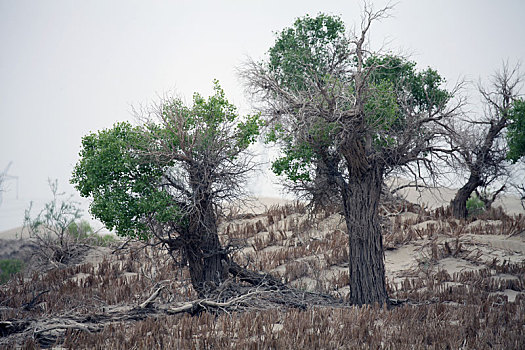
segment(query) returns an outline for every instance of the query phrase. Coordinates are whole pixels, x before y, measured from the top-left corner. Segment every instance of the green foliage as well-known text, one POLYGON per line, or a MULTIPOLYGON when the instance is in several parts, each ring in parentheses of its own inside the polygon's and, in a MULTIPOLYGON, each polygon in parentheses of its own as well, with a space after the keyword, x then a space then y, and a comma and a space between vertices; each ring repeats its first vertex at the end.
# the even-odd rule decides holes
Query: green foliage
POLYGON ((283 125, 279 123, 270 128, 266 136, 266 142, 281 142, 283 155, 272 162, 272 171, 279 176, 283 175, 290 180, 294 182, 301 181, 312 181, 313 167, 316 160, 321 156, 320 152, 323 152, 332 145, 334 136, 338 131, 336 123, 329 123, 319 117, 313 121, 309 127, 305 126, 304 130, 305 134, 300 140, 291 137, 291 133, 286 130, 283 125))
POLYGON ((3 284, 7 282, 11 277, 13 275, 20 272, 23 269, 24 265, 22 261, 15 259, 4 259, 0 260, 0 284, 3 284))
POLYGON ((396 56, 387 55, 385 56, 374 56, 367 59, 365 66, 372 69, 369 79, 369 93, 365 106, 366 119, 370 127, 375 130, 374 139, 376 148, 390 147, 396 144, 396 134, 403 131, 406 126, 406 117, 402 112, 401 105, 410 105, 415 112, 432 111, 445 105, 451 97, 450 93, 441 87, 445 81, 435 70, 428 68, 422 71, 417 71, 415 63, 396 56))
POLYGON ((214 79, 214 95, 210 96, 207 100, 198 93, 193 94, 193 102, 191 107, 185 106, 181 99, 173 99, 165 102, 162 107, 162 123, 165 125, 150 124, 141 132, 158 142, 169 145, 170 151, 177 152, 182 150, 186 145, 192 145, 192 157, 201 161, 203 156, 208 156, 210 151, 221 148, 226 152, 228 158, 234 158, 255 141, 263 124, 259 114, 248 116, 241 120, 236 107, 227 100, 225 94, 218 81, 214 79), (227 140, 223 139, 226 134, 232 136, 227 140))
POLYGON ((467 200, 466 205, 469 216, 473 216, 481 214, 485 209, 485 205, 483 201, 475 194, 472 194, 470 198, 467 200))
POLYGON ((375 83, 372 83, 371 89, 372 93, 370 97, 365 104, 364 109, 366 120, 369 125, 376 129, 376 133, 374 135, 374 143, 376 147, 388 147, 396 141, 388 134, 395 128, 400 128, 403 117, 400 112, 398 107, 397 100, 394 90, 393 85, 390 81, 386 80, 375 83))
POLYGON ((93 244, 97 246, 106 247, 110 246, 117 241, 114 235, 110 234, 106 234, 102 235, 95 233, 93 233, 87 237, 87 240, 93 244))
POLYGON ((115 229, 119 235, 147 239, 146 220, 152 214, 157 220, 166 222, 177 218, 178 211, 166 193, 159 189, 159 183, 162 176, 163 164, 149 162, 141 156, 141 151, 145 150, 147 141, 144 130, 125 122, 116 124, 112 129, 107 129, 85 136, 82 140, 82 149, 80 153, 80 161, 75 167, 71 181, 84 197, 93 196, 93 201, 90 207, 91 213, 105 224, 108 229, 115 229))
POLYGON ((284 156, 279 158, 272 163, 272 171, 277 175, 285 175, 290 180, 294 182, 301 180, 306 181, 310 181, 311 179, 310 172, 312 163, 314 156, 314 151, 309 145, 305 143, 291 146, 284 149, 284 156))
POLYGON ((509 113, 509 117, 510 123, 508 127, 508 131, 507 138, 508 142, 509 150, 507 154, 507 158, 513 162, 517 161, 525 155, 525 100, 519 99, 514 102, 512 107, 509 113))
POLYGON ((236 129, 237 127, 236 145, 235 149, 237 153, 242 151, 249 147, 252 144, 256 142, 256 140, 260 133, 261 128, 265 125, 264 121, 260 117, 260 113, 255 115, 246 117, 245 120, 238 123, 236 129))
POLYGON ((83 241, 88 242, 97 246, 108 246, 116 241, 115 237, 111 234, 107 234, 101 235, 94 232, 90 224, 86 220, 82 220, 71 223, 68 228, 68 234, 75 239, 83 241))
POLYGON ((227 100, 218 82, 214 80, 214 94, 207 99, 195 92, 191 106, 187 106, 179 99, 168 99, 162 102, 157 116, 159 121, 150 121, 143 126, 134 126, 126 122, 116 124, 111 128, 83 137, 79 161, 75 167, 71 181, 83 197, 93 197, 90 212, 105 224, 108 229, 115 229, 118 235, 143 239, 150 238, 150 224, 176 224, 178 228, 184 230, 189 224, 185 209, 197 181, 210 181, 202 185, 204 191, 210 192, 214 181, 220 181, 219 176, 211 176, 209 171, 214 171, 226 162, 233 164, 235 160, 256 138, 262 125, 259 115, 249 116, 243 119, 238 115, 236 107, 227 100), (208 177, 204 180, 204 171, 208 177))
POLYGON ((333 63, 333 59, 346 59, 349 48, 349 43, 345 36, 345 25, 339 17, 320 14, 313 18, 307 15, 295 21, 293 27, 282 30, 278 35, 275 44, 269 51, 269 61, 270 69, 278 78, 281 85, 298 90, 305 88, 309 80, 317 80, 330 79, 329 72, 329 66, 333 63), (337 52, 338 56, 334 58, 330 53, 337 52))
POLYGON ((89 223, 90 222, 84 221, 86 220, 82 220, 80 221, 76 221, 71 223, 68 227, 68 234, 78 239, 82 239, 86 238, 90 235, 93 234, 93 229, 89 223))
POLYGON ((383 56, 375 56, 368 58, 365 64, 366 67, 373 67, 369 80, 373 84, 388 82, 398 97, 411 105, 421 111, 430 111, 447 103, 451 96, 449 92, 442 88, 446 80, 440 76, 438 72, 430 68, 420 71, 416 71, 416 62, 407 61, 405 58, 389 55, 383 56))

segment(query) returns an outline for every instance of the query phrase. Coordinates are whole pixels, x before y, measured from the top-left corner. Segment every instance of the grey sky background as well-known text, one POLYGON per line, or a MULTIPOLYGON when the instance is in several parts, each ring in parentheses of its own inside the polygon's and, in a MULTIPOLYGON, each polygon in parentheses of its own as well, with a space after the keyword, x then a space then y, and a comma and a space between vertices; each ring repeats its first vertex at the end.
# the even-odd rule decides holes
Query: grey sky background
MULTIPOLYGON (((82 135, 112 126, 117 121, 132 120, 131 106, 145 105, 167 92, 174 92, 190 101, 195 90, 206 96, 212 92, 212 79, 219 79, 230 100, 246 113, 250 112, 250 104, 235 70, 249 57, 260 60, 274 41, 274 33, 292 24, 296 17, 323 12, 341 16, 349 28, 359 25, 362 1, 257 1, 253 0, 205 1, 156 1, 104 0, 94 1, 50 0, 44 1, 0 0, 0 172, 13 160, 9 175, 19 176, 19 197, 16 201, 15 181, 9 182, 0 207, 0 230, 21 225, 24 210, 31 200, 40 205, 51 198, 47 178, 58 179, 61 190, 72 194, 76 192, 69 182, 71 171, 78 158, 82 135)), ((521 0, 482 1, 424 0, 401 0, 392 13, 393 17, 376 24, 372 29, 371 47, 376 49, 386 44, 386 49, 409 54, 421 69, 430 66, 436 69, 452 84, 461 78, 475 81, 488 78, 506 59, 511 63, 525 60, 525 23, 522 18, 525 11, 525 2, 521 0)), ((255 194, 266 196, 278 196, 278 189, 271 186, 271 179, 259 179, 256 185, 252 184, 255 194)), ((473 93, 470 101, 474 110, 480 99, 473 93)), ((373 1, 376 9, 383 5, 385 1, 373 1)))

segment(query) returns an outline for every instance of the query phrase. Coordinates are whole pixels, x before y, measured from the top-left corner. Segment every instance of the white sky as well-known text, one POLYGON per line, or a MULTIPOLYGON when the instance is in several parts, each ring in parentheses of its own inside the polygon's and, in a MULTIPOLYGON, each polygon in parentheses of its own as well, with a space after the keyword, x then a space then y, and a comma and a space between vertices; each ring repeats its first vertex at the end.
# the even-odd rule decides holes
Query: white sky
MULTIPOLYGON (((274 41, 274 33, 292 24, 296 17, 321 12, 340 15, 349 27, 359 24, 361 1, 354 0, 294 1, 219 0, 209 1, 49 0, 44 1, 0 0, 0 172, 13 160, 9 175, 19 176, 19 200, 15 199, 15 183, 11 181, 0 208, 0 230, 21 224, 23 210, 31 200, 42 202, 50 198, 47 178, 58 178, 61 189, 69 193, 76 192, 68 182, 80 148, 81 137, 89 132, 112 126, 116 121, 132 120, 131 105, 146 104, 168 91, 173 91, 190 101, 194 90, 206 95, 212 92, 212 79, 219 79, 229 98, 245 112, 249 111, 250 105, 235 71, 248 57, 260 60, 274 41)), ((487 77, 500 67, 503 60, 525 61, 525 1, 519 0, 439 0, 401 0, 390 18, 372 27, 372 46, 378 48, 386 41, 390 49, 410 54, 420 68, 433 67, 452 83, 462 77, 476 81, 487 77)), ((262 185, 252 186, 260 195, 273 196, 279 193, 266 182, 262 185)), ((381 6, 384 1, 375 1, 375 7, 381 6)), ((480 100, 474 96, 472 104, 480 100)))

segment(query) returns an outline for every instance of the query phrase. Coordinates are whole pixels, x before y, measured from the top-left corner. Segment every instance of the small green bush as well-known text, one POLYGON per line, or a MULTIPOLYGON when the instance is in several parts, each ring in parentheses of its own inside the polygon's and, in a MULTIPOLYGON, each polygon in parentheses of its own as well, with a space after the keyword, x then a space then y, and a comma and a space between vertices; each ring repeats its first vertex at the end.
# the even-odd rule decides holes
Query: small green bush
POLYGON ((94 233, 93 229, 89 223, 89 222, 88 222, 84 220, 78 222, 76 221, 72 222, 68 227, 68 234, 75 238, 79 239, 83 239, 87 238, 94 233))
POLYGON ((4 284, 5 283, 9 280, 11 276, 19 272, 23 269, 24 264, 21 260, 13 259, 2 259, 4 260, 0 260, 0 284, 4 284))
POLYGON ((478 215, 484 212, 485 210, 485 205, 483 201, 475 194, 472 194, 470 198, 467 200, 466 205, 468 213, 469 216, 473 216, 478 215))
POLYGON ((71 223, 68 227, 68 234, 74 238, 78 240, 86 241, 94 245, 99 246, 109 246, 116 241, 115 236, 111 234, 102 235, 95 233, 89 222, 83 220, 78 222, 76 221, 71 223))
POLYGON ((88 238, 94 242, 93 244, 97 246, 101 246, 106 247, 112 245, 116 240, 115 236, 111 234, 100 235, 95 233, 94 233, 88 236, 88 238))

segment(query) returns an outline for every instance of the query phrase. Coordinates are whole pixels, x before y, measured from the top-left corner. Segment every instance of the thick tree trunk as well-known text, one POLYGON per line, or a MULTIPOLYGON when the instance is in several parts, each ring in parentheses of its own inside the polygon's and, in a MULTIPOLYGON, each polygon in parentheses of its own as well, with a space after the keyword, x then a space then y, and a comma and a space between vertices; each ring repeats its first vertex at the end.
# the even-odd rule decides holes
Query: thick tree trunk
POLYGON ((466 205, 467 201, 478 186, 480 186, 482 183, 479 177, 475 174, 471 174, 466 184, 460 188, 453 199, 450 204, 452 211, 453 216, 458 219, 465 219, 468 215, 468 211, 466 205))
POLYGON ((188 238, 186 240, 184 249, 186 258, 188 262, 192 285, 201 297, 205 297, 227 279, 228 275, 228 271, 227 256, 221 246, 218 235, 216 218, 211 203, 202 203, 197 212, 190 221, 188 238))
POLYGON ((377 303, 383 304, 388 301, 385 279, 384 254, 378 209, 383 178, 381 168, 377 167, 371 167, 359 176, 351 176, 348 184, 343 191, 344 212, 349 236, 349 257, 350 301, 354 304, 359 305, 377 303))

